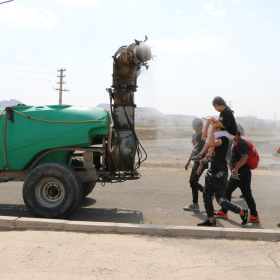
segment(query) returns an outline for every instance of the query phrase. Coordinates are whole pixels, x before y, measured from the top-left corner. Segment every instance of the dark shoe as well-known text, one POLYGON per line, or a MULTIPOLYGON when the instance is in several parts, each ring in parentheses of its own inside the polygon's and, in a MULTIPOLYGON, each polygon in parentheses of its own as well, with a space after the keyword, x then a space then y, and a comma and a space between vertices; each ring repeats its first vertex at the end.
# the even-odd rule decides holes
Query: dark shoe
POLYGON ((277 226, 280 227, 280 223, 278 223, 277 226))
POLYGON ((244 225, 248 223, 248 218, 249 214, 248 216, 249 212, 248 214, 248 208, 247 210, 243 210, 243 212, 246 214, 243 216, 240 215, 240 216, 242 220, 242 225, 244 225))
POLYGON ((199 226, 216 226, 216 222, 215 219, 213 223, 210 222, 208 218, 203 222, 196 225, 199 226))
POLYGON ((238 197, 240 198, 244 198, 244 196, 242 194, 238 197))

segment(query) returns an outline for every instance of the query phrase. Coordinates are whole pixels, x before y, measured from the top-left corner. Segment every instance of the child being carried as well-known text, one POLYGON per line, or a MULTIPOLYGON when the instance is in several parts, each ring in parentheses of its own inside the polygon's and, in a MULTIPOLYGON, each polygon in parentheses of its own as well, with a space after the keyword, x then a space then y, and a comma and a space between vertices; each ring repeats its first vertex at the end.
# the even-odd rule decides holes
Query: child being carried
MULTIPOLYGON (((203 118, 209 123, 213 124, 211 129, 216 130, 214 134, 215 140, 219 138, 224 136, 231 140, 235 137, 237 133, 237 129, 235 119, 232 111, 227 105, 223 98, 219 96, 217 96, 213 99, 212 104, 216 111, 220 112, 219 118, 217 121, 214 117, 207 118, 203 118), (217 132, 217 128, 220 128, 220 131, 217 132)), ((212 159, 215 148, 209 144, 209 136, 206 140, 207 135, 207 134, 202 136, 202 139, 206 141, 204 147, 199 154, 191 158, 191 160, 196 161, 200 161, 200 163, 207 163, 212 159), (203 155, 207 152, 206 156, 203 155)))

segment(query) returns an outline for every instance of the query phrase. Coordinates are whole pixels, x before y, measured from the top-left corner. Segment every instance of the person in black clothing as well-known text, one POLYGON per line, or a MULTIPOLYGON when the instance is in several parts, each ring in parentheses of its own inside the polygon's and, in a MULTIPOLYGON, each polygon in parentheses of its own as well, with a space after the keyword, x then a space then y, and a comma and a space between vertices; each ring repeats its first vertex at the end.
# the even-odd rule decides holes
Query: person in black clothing
MULTIPOLYGON (((232 141, 234 137, 235 137, 237 132, 235 119, 232 111, 227 105, 223 98, 219 96, 217 96, 213 99, 212 104, 213 106, 216 111, 220 112, 219 118, 217 121, 215 118, 211 117, 205 120, 208 120, 214 123, 218 123, 219 127, 221 127, 221 131, 220 132, 215 134, 215 140, 219 138, 220 137, 225 136, 232 141)), ((210 143, 207 139, 204 147, 201 152, 196 156, 190 159, 196 161, 200 159, 202 163, 206 163, 210 161, 211 161, 215 148, 215 147, 210 145, 210 143), (208 152, 207 154, 204 158, 204 154, 207 150, 208 152)))
POLYGON ((223 98, 219 96, 217 96, 213 99, 212 104, 216 111, 220 112, 218 122, 220 122, 220 127, 221 125, 222 130, 226 130, 231 136, 227 138, 230 138, 232 141, 235 136, 236 136, 237 130, 235 119, 233 112, 227 105, 223 98))
MULTIPOLYGON (((246 202, 250 210, 249 223, 259 222, 260 220, 258 213, 256 209, 256 204, 254 199, 252 195, 251 186, 251 179, 252 175, 250 167, 247 163, 249 151, 249 147, 245 140, 240 137, 245 135, 245 128, 243 124, 237 122, 237 126, 238 132, 234 140, 235 143, 232 147, 231 166, 233 166, 232 174, 227 184, 225 195, 225 198, 229 201, 231 201, 231 197, 234 190, 239 187, 246 202), (236 149, 236 145, 238 146, 238 150, 236 149)), ((215 213, 216 216, 224 218, 228 218, 227 209, 223 208, 216 212, 215 213)))
POLYGON ((205 210, 208 218, 203 222, 196 225, 201 226, 215 226, 216 222, 214 216, 214 211, 212 199, 212 196, 215 195, 217 201, 222 207, 240 215, 242 221, 242 225, 245 225, 248 221, 248 210, 242 210, 239 206, 235 205, 228 201, 225 197, 225 190, 227 181, 228 173, 228 169, 226 159, 226 155, 229 141, 227 137, 223 136, 216 140, 214 138, 214 133, 220 125, 219 122, 215 122, 212 127, 209 138, 209 144, 215 148, 215 153, 211 162, 211 167, 207 172, 205 176, 205 185, 203 194, 205 210))
MULTIPOLYGON (((233 170, 233 167, 231 165, 231 160, 232 148, 233 140, 230 140, 229 138, 229 145, 226 157, 227 162, 230 169, 231 170, 233 170)), ((230 108, 230 109, 234 115, 234 111, 230 108)))
MULTIPOLYGON (((199 162, 194 162, 191 173, 189 181, 191 189, 192 189, 192 204, 189 205, 182 208, 186 211, 194 211, 196 212, 201 210, 199 210, 198 199, 198 191, 199 191, 203 192, 203 187, 199 182, 200 177, 205 169, 208 168, 208 164, 207 164, 202 167, 202 171, 198 176, 197 174, 197 170, 199 166, 199 162)), ((203 120, 198 118, 195 118, 192 123, 193 129, 195 133, 192 138, 193 148, 192 152, 188 161, 186 165, 185 166, 185 170, 188 170, 191 158, 192 157, 198 154, 202 149, 205 143, 205 142, 202 138, 203 120)))

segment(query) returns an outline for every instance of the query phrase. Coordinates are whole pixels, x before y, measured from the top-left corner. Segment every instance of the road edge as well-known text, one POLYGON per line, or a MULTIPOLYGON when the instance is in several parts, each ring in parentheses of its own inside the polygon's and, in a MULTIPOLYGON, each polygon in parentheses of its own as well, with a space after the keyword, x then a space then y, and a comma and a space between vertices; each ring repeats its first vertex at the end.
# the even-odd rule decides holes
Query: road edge
POLYGON ((258 239, 276 241, 280 240, 280 229, 250 229, 246 228, 242 229, 213 227, 209 228, 205 227, 183 226, 175 226, 153 225, 141 224, 119 223, 97 222, 75 221, 52 219, 30 218, 25 218, 6 216, 0 216, 0 230, 21 230, 26 229, 49 230, 59 230, 79 232, 94 232, 117 233, 141 234, 156 235, 170 237, 194 237, 217 238, 234 238, 252 240, 260 240, 258 239))

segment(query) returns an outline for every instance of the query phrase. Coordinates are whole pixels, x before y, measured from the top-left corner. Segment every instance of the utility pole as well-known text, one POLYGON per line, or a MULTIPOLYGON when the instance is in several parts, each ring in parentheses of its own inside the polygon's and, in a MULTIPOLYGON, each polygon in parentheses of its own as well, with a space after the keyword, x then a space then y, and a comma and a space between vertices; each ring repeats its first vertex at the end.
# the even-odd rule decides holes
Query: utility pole
POLYGON ((229 101, 229 106, 230 104, 229 108, 231 108, 232 101, 229 101))
POLYGON ((67 70, 65 69, 61 69, 63 68, 56 70, 61 73, 59 74, 61 75, 56 76, 60 78, 60 81, 56 83, 60 85, 59 88, 52 88, 55 90, 59 90, 59 105, 62 105, 62 92, 64 91, 68 91, 68 92, 70 91, 66 89, 62 89, 62 85, 66 83, 66 82, 63 81, 63 78, 67 76, 62 75, 64 74, 62 73, 67 70))

